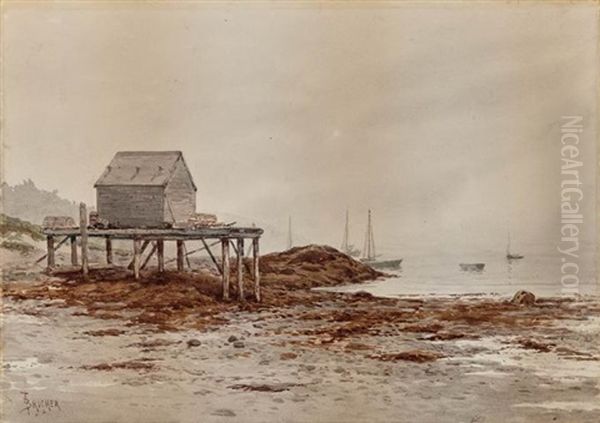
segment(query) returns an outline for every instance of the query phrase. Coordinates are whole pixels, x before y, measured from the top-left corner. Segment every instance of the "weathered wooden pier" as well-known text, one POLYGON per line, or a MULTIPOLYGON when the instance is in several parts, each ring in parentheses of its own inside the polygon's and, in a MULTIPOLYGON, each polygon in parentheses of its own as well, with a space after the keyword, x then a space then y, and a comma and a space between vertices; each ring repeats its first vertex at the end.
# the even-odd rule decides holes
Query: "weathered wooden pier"
POLYGON ((80 207, 80 224, 78 228, 47 228, 43 230, 47 238, 47 264, 49 271, 55 268, 55 251, 69 240, 71 249, 71 265, 80 266, 84 279, 88 277, 89 269, 88 246, 88 237, 105 238, 106 264, 113 264, 112 240, 131 240, 133 245, 133 259, 130 267, 136 279, 140 279, 140 272, 148 263, 151 257, 156 254, 159 272, 165 272, 164 246, 166 241, 176 242, 177 271, 183 271, 186 257, 193 252, 206 250, 209 256, 222 277, 222 296, 225 301, 229 299, 231 271, 230 254, 230 247, 234 250, 236 257, 238 296, 240 302, 244 300, 243 278, 245 241, 252 242, 252 266, 251 271, 254 283, 254 299, 260 302, 259 242, 263 229, 251 227, 222 226, 187 229, 148 229, 142 228, 120 229, 101 229, 88 227, 87 211, 83 202, 80 207), (185 251, 185 241, 199 240, 204 244, 202 248, 189 252, 185 251), (221 243, 221 261, 220 264, 210 248, 221 243), (144 259, 143 254, 149 246, 151 250, 144 259), (78 237, 80 247, 81 259, 79 264, 78 237), (209 245, 208 240, 217 240, 209 245))

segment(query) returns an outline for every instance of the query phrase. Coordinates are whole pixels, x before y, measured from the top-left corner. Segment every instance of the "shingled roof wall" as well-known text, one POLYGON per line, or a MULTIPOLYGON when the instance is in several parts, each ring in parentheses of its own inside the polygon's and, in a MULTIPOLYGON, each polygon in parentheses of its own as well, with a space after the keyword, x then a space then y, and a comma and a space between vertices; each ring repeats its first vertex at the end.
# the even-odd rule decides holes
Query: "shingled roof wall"
MULTIPOLYGON (((181 160, 186 168, 181 151, 123 151, 117 153, 106 168, 104 172, 96 182, 94 187, 105 186, 127 185, 144 186, 165 186, 168 182, 175 171, 177 162, 181 160)), ((190 178, 195 187, 190 173, 190 178)))

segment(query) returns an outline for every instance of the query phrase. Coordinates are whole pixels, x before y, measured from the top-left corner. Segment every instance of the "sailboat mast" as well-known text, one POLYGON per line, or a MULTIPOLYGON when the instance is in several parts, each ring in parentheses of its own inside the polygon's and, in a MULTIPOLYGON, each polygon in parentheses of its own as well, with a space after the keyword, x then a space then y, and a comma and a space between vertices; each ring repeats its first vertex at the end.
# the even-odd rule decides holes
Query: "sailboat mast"
POLYGON ((349 212, 347 208, 346 213, 346 217, 344 234, 341 249, 341 251, 347 254, 348 254, 349 250, 348 246, 349 228, 349 212))
POLYGON ((369 208, 368 212, 368 216, 367 237, 367 246, 366 256, 369 261, 372 257, 371 246, 372 248, 372 230, 371 215, 371 211, 369 208))
POLYGON ((291 216, 289 216, 288 221, 288 249, 291 249, 293 245, 292 232, 292 221, 291 216))
POLYGON ((369 241, 369 223, 367 223, 367 225, 365 235, 362 252, 362 256, 364 259, 368 259, 369 241))
POLYGON ((369 211, 369 220, 370 234, 370 238, 371 246, 370 250, 373 260, 376 256, 375 245, 374 237, 373 228, 372 222, 370 209, 369 211))

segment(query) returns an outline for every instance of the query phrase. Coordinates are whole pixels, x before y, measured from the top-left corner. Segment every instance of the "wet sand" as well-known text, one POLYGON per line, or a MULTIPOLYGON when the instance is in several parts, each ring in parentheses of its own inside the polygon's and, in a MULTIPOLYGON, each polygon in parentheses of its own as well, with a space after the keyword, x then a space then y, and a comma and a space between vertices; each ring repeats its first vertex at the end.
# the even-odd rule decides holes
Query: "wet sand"
MULTIPOLYGON (((600 321, 597 300, 569 304, 575 308, 596 306, 595 317, 565 319, 526 333, 540 345, 558 344, 545 352, 522 343, 517 330, 497 335, 473 329, 466 334, 479 338, 429 341, 423 333, 406 332, 352 335, 342 340, 315 342, 314 336, 300 334, 307 329, 303 308, 259 313, 244 312, 227 315, 229 322, 201 332, 192 330, 157 333, 153 327, 140 326, 124 328, 121 320, 99 319, 73 315, 74 309, 57 309, 39 301, 12 302, 5 301, 3 352, 3 396, 6 421, 139 421, 152 422, 183 421, 398 421, 431 422, 439 421, 492 422, 597 422, 600 415, 598 376, 600 372, 598 338, 600 321), (444 357, 422 362, 378 359, 378 354, 391 354, 406 351, 428 351, 444 357), (57 408, 28 408, 24 392, 36 405, 56 401, 57 408)), ((318 332, 327 322, 309 322, 318 332)), ((323 308, 339 310, 340 303, 332 302, 323 308)))

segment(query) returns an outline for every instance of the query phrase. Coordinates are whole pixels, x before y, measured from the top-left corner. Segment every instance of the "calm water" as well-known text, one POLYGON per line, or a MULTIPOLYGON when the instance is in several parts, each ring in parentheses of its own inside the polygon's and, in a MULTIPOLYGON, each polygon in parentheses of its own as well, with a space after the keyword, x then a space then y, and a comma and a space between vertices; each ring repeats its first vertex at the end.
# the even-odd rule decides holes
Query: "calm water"
MULTIPOLYGON (((390 297, 404 295, 445 295, 468 294, 489 294, 510 295, 521 289, 529 290, 538 296, 550 296, 561 295, 560 269, 561 257, 557 255, 528 255, 524 259, 508 262, 501 254, 481 256, 471 262, 486 262, 485 269, 481 272, 465 272, 460 270, 459 262, 468 262, 463 258, 447 256, 425 257, 409 257, 404 259, 401 270, 396 271, 397 277, 365 284, 348 285, 331 289, 340 292, 368 291, 374 295, 390 297)), ((595 278, 593 255, 589 254, 586 259, 580 259, 580 280, 579 293, 586 295, 599 295, 599 290, 595 278)))

